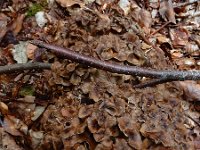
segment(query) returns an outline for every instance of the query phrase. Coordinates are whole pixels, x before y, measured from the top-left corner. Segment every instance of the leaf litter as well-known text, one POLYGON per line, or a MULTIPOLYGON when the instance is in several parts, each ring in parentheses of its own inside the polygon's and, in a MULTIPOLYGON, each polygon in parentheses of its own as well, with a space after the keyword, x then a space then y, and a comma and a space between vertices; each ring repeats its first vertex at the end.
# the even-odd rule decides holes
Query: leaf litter
POLYGON ((138 66, 160 69, 177 69, 186 70, 199 69, 199 20, 198 15, 200 6, 198 1, 188 1, 184 3, 180 1, 152 1, 148 2, 124 0, 116 1, 111 0, 107 1, 95 0, 90 1, 72 0, 40 1, 14 0, 16 1, 3 1, 0 12, 0 27, 4 30, 0 30, 0 57, 0 65, 37 61, 53 63, 52 70, 34 71, 25 71, 21 74, 17 73, 6 75, 0 75, 0 116, 2 148, 12 149, 11 146, 17 149, 198 149, 200 140, 199 113, 199 81, 183 81, 163 84, 150 88, 136 89, 132 86, 149 79, 134 76, 111 73, 72 62, 28 43, 32 39, 38 39, 66 47, 76 52, 118 64, 138 66), (160 48, 163 52, 159 52, 143 38, 148 38, 155 46, 160 48), (33 6, 42 6, 37 9, 33 6), (39 14, 39 21, 36 15, 39 14))

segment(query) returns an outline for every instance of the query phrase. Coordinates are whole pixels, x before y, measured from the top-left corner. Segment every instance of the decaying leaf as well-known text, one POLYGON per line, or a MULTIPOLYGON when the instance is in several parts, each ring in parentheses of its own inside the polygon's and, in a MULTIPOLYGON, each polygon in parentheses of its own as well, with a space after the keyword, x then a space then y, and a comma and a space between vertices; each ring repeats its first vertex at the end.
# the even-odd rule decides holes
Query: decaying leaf
POLYGON ((130 9, 130 4, 129 0, 120 0, 118 4, 119 4, 120 8, 123 10, 125 15, 127 15, 129 13, 130 9))
POLYGON ((0 103, 0 112, 3 116, 4 115, 8 114, 8 107, 5 103, 1 102, 0 103))
POLYGON ((85 6, 84 5, 84 3, 79 0, 56 0, 56 2, 57 2, 63 7, 70 7, 77 4, 78 5, 81 7, 85 6))
POLYGON ((174 11, 173 7, 172 0, 163 0, 160 5, 160 7, 159 12, 162 17, 165 21, 169 21, 175 24, 176 24, 175 14, 174 11))
POLYGON ((16 35, 21 31, 23 26, 21 25, 23 25, 23 21, 25 17, 25 16, 26 15, 22 14, 18 16, 14 21, 11 28, 13 31, 14 35, 16 35))
POLYGON ((126 136, 128 137, 128 142, 130 146, 136 149, 141 149, 142 143, 141 136, 139 132, 138 125, 137 123, 131 120, 130 121, 130 116, 128 116, 128 114, 124 116, 119 118, 118 118, 117 122, 118 120, 118 125, 120 129, 125 135, 126 136))
POLYGON ((0 133, 1 137, 0 138, 1 142, 0 149, 4 150, 8 149, 7 150, 9 149, 10 150, 23 150, 23 148, 20 148, 20 147, 16 142, 13 136, 8 133, 5 132, 3 128, 0 128, 0 133))
POLYGON ((150 28, 152 24, 152 17, 149 11, 145 10, 146 9, 142 9, 139 11, 138 18, 138 24, 141 25, 139 26, 143 28, 144 32, 148 34, 149 32, 150 34, 150 29, 152 28, 150 28))
POLYGON ((148 129, 151 128, 151 127, 152 126, 148 127, 150 125, 144 124, 143 124, 140 130, 141 133, 146 136, 153 140, 154 140, 155 143, 161 143, 165 146, 168 147, 172 147, 174 146, 174 142, 171 138, 170 134, 168 132, 164 132, 164 130, 162 129, 156 128, 156 127, 155 125, 154 129, 150 130, 148 129))
POLYGON ((92 114, 92 106, 83 106, 79 109, 79 113, 78 114, 79 118, 83 118, 87 117, 92 114))
POLYGON ((199 84, 195 81, 180 81, 179 83, 184 92, 185 99, 188 101, 200 101, 200 84, 199 84))
POLYGON ((17 128, 17 124, 11 120, 10 121, 9 117, 6 116, 4 119, 3 125, 3 129, 8 133, 14 136, 22 136, 22 133, 19 132, 17 128))
POLYGON ((3 38, 7 31, 8 30, 7 25, 8 21, 8 17, 2 13, 0 13, 0 29, 1 27, 0 34, 0 42, 2 38, 3 38))
POLYGON ((34 121, 38 119, 43 112, 44 112, 45 108, 44 106, 36 106, 34 112, 33 111, 33 116, 31 118, 32 121, 34 121))
POLYGON ((29 60, 28 59, 26 54, 27 42, 24 42, 20 41, 19 44, 13 46, 15 47, 12 49, 11 48, 14 59, 18 62, 16 63, 25 63, 29 60))
POLYGON ((38 47, 32 44, 28 43, 27 45, 27 49, 26 53, 28 58, 30 59, 34 59, 35 53, 37 48, 38 47))
POLYGON ((41 131, 37 131, 29 130, 29 134, 31 138, 32 146, 34 149, 37 148, 37 147, 41 142, 44 136, 44 133, 41 131))
POLYGON ((189 32, 185 29, 181 27, 176 29, 171 29, 170 32, 170 37, 172 41, 172 43, 175 49, 176 48, 181 48, 187 45, 188 43, 189 36, 189 32))

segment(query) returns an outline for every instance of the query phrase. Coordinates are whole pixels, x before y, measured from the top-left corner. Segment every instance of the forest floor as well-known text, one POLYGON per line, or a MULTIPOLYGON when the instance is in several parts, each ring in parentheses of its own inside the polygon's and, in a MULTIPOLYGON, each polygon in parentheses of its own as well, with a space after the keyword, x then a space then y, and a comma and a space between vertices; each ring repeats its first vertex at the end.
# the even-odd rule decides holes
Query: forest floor
POLYGON ((151 80, 146 77, 120 74, 90 67, 81 63, 77 63, 30 43, 31 40, 40 40, 44 42, 68 48, 77 53, 115 64, 134 66, 159 70, 200 70, 200 2, 192 0, 155 0, 150 2, 145 0, 37 0, 0 0, 0 66, 25 63, 40 62, 53 64, 51 69, 39 69, 18 71, 11 73, 0 74, 0 149, 7 150, 34 150, 89 149, 106 150, 115 149, 119 150, 138 149, 200 149, 200 81, 173 81, 149 87, 137 88, 134 86, 151 80))

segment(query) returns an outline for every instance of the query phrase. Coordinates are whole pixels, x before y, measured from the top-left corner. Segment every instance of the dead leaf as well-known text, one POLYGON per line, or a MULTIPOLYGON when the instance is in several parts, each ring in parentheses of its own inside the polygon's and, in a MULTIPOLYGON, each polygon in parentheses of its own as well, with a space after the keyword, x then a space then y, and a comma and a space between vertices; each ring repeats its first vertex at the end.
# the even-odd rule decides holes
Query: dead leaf
POLYGON ((37 147, 41 142, 44 137, 44 133, 41 131, 34 131, 31 129, 30 131, 29 129, 30 138, 31 136, 32 146, 35 150, 37 147))
POLYGON ((188 44, 189 34, 189 32, 185 29, 182 27, 180 27, 176 29, 170 29, 170 37, 172 41, 172 44, 174 48, 182 48, 188 44))
POLYGON ((34 112, 33 111, 33 116, 31 118, 32 122, 33 121, 37 120, 40 116, 45 110, 45 107, 43 106, 36 106, 34 112))
POLYGON ((2 13, 0 15, 0 30, 1 28, 0 33, 0 42, 2 38, 3 38, 7 31, 8 30, 7 25, 8 21, 8 17, 2 13))
POLYGON ((150 32, 152 21, 151 13, 148 11, 144 9, 141 9, 139 12, 139 14, 138 18, 139 16, 138 20, 139 18, 138 23, 140 26, 141 27, 142 27, 145 33, 149 34, 150 32))
POLYGON ((157 40, 159 44, 165 43, 169 43, 170 41, 170 39, 166 37, 166 36, 161 34, 157 34, 157 40))
POLYGON ((26 53, 27 46, 27 42, 24 42, 20 41, 19 44, 14 45, 14 47, 15 48, 11 49, 14 59, 18 62, 16 63, 26 63, 28 60, 26 53))
POLYGON ((172 0, 165 0, 163 1, 162 1, 160 5, 159 12, 162 17, 165 21, 169 21, 175 24, 176 24, 175 14, 174 11, 173 7, 172 0))
POLYGON ((154 140, 155 143, 161 143, 166 147, 172 147, 174 144, 174 139, 173 141, 170 134, 168 134, 170 133, 161 129, 157 128, 150 130, 149 131, 149 127, 150 125, 144 123, 141 128, 140 131, 143 134, 141 135, 147 136, 151 139, 154 140))
POLYGON ((195 149, 198 149, 196 150, 200 149, 200 137, 196 138, 196 140, 194 141, 194 145, 195 149))
POLYGON ((139 132, 138 125, 137 123, 131 120, 132 118, 130 116, 126 115, 117 119, 118 123, 119 129, 123 132, 126 137, 127 135, 129 145, 134 148, 137 149, 141 149, 142 143, 142 141, 141 136, 139 132))
POLYGON ((33 60, 35 55, 35 52, 37 48, 38 47, 32 44, 28 43, 26 53, 28 58, 33 60))
POLYGON ((0 103, 0 110, 1 114, 5 115, 8 114, 8 107, 5 103, 1 102, 0 103))
POLYGON ((22 15, 19 15, 13 23, 11 29, 13 30, 13 34, 16 35, 22 30, 22 26, 24 18, 25 18, 25 14, 20 14, 22 15))
POLYGON ((82 8, 84 5, 84 3, 79 0, 56 0, 56 2, 57 2, 63 7, 70 7, 74 5, 78 5, 82 8))
POLYGON ((72 118, 77 115, 77 112, 75 107, 65 107, 61 109, 61 113, 63 117, 70 118, 72 118))
POLYGON ((8 116, 5 116, 3 123, 3 129, 7 132, 14 136, 22 136, 22 135, 16 128, 16 124, 12 121, 10 120, 8 116))
POLYGON ((113 147, 115 148, 113 149, 115 149, 124 150, 122 149, 131 150, 132 149, 128 144, 126 140, 121 138, 117 138, 115 143, 113 147))
POLYGON ((200 84, 199 84, 195 81, 180 81, 179 83, 184 92, 185 99, 188 101, 200 101, 200 84))
POLYGON ((1 142, 0 149, 5 150, 23 150, 23 148, 20 148, 19 145, 18 146, 14 138, 14 137, 9 134, 5 132, 3 128, 0 128, 0 133, 1 137, 0 138, 1 142))

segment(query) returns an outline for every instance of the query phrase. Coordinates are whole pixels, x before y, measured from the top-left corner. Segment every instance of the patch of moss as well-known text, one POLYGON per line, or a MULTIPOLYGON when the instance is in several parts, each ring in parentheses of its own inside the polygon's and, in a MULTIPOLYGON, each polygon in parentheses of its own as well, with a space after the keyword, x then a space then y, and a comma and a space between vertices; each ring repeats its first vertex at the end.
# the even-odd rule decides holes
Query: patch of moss
POLYGON ((19 94, 21 96, 31 95, 32 97, 34 94, 34 88, 33 87, 28 85, 29 86, 25 86, 20 89, 19 94))
POLYGON ((31 5, 33 6, 29 7, 29 9, 27 11, 27 16, 29 17, 33 16, 38 12, 43 10, 45 6, 46 7, 48 4, 46 0, 43 0, 39 3, 35 3, 31 5))

